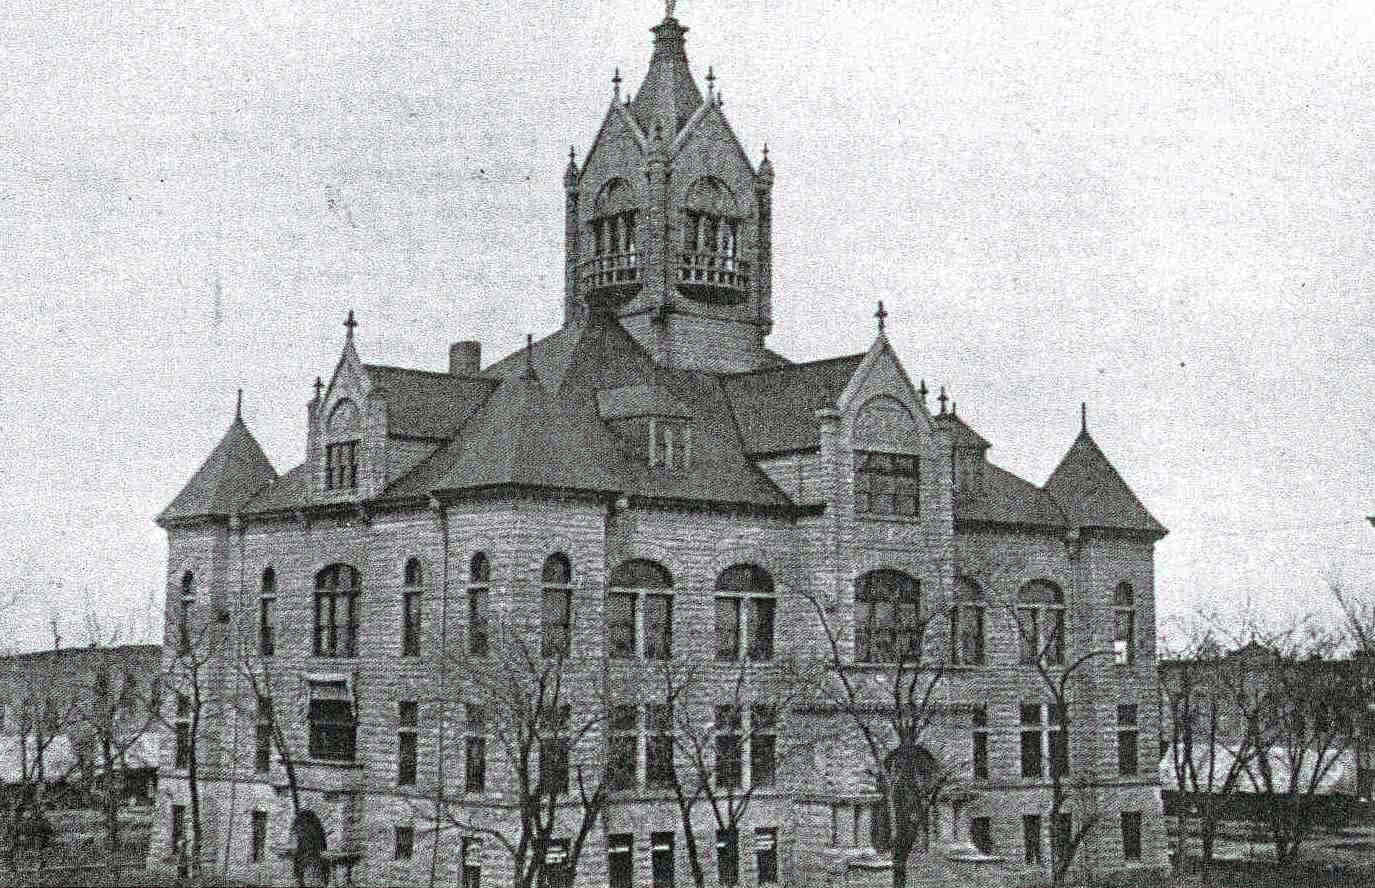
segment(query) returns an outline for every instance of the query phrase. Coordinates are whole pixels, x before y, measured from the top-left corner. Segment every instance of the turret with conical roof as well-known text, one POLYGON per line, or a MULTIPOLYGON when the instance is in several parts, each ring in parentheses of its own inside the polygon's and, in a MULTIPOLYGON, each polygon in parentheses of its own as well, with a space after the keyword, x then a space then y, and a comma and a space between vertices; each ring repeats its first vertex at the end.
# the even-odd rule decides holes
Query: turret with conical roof
POLYGON ((616 316, 631 335, 664 365, 719 371, 754 370, 768 359, 762 343, 771 326, 771 192, 775 171, 767 158, 756 170, 725 119, 719 95, 713 87, 704 97, 692 74, 685 47, 686 27, 670 15, 653 28, 653 52, 638 93, 621 101, 619 68, 613 80, 612 100, 599 132, 580 169, 567 169, 567 264, 565 325, 583 322, 591 312, 616 316))

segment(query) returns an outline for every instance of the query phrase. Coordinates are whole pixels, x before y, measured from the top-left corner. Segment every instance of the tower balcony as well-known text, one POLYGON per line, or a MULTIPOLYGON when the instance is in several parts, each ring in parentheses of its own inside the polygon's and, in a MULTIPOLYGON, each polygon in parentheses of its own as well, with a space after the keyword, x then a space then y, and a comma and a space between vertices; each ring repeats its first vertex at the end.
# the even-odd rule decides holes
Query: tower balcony
POLYGON ((582 292, 590 296, 594 295, 619 301, 629 298, 642 287, 644 277, 638 251, 619 253, 604 253, 579 263, 579 279, 582 292))
POLYGON ((752 282, 751 264, 733 256, 714 252, 684 252, 680 253, 677 281, 677 288, 696 301, 731 305, 743 302, 748 298, 752 282))

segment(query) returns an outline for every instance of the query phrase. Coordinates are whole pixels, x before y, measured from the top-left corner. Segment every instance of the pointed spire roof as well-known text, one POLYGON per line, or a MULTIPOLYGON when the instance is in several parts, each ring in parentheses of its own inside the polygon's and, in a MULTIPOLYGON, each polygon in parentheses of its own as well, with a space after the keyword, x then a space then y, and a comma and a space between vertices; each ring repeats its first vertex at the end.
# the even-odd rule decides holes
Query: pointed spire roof
POLYGON ((1065 512, 1074 526, 1130 530, 1163 535, 1168 531, 1146 509, 1112 465, 1084 427, 1069 450, 1051 475, 1044 488, 1065 512))
POLYGON ((665 145, 669 144, 692 115, 703 105, 704 99, 692 76, 684 45, 687 28, 681 25, 676 18, 669 16, 651 30, 655 35, 653 52, 647 73, 630 106, 631 112, 647 137, 652 141, 658 125, 665 145))
POLYGON ((159 525, 185 518, 231 515, 265 485, 277 478, 277 474, 236 409, 234 421, 199 469, 157 519, 159 525))

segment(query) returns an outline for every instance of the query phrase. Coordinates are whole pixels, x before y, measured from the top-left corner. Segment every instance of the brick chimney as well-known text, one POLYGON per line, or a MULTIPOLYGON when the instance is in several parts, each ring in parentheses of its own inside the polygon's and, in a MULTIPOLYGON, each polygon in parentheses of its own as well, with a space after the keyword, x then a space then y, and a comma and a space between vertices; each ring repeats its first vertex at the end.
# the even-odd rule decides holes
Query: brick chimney
POLYGON ((466 340, 453 343, 449 349, 449 374, 456 376, 474 376, 479 374, 481 367, 481 342, 476 340, 466 340))

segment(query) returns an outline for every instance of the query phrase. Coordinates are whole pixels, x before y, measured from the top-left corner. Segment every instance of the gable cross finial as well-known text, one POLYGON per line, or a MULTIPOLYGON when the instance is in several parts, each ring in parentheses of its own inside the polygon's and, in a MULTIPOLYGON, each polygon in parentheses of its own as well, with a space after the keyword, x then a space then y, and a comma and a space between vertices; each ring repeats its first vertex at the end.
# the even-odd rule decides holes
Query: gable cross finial
POLYGON ((1081 402, 1081 433, 1087 433, 1087 411, 1086 402, 1081 402))
POLYGON ((878 332, 883 333, 885 329, 885 322, 888 315, 882 300, 878 300, 877 309, 874 316, 877 320, 878 332))
POLYGON ((533 338, 532 334, 527 332, 526 355, 526 373, 530 376, 534 376, 533 359, 533 338))
POLYGON ((324 385, 320 377, 318 375, 314 383, 315 395, 316 400, 319 400, 322 396, 322 392, 324 385))
POLYGON ((716 77, 715 78, 713 67, 709 65, 708 72, 705 79, 708 87, 708 92, 707 96, 709 102, 710 101, 714 92, 716 77))
POLYGON ((237 390, 235 413, 235 421, 240 421, 242 417, 241 413, 243 394, 242 387, 237 390))
POLYGON ((613 86, 613 100, 619 100, 622 80, 621 76, 619 72, 619 67, 617 66, 614 71, 612 80, 613 86))
POLYGON ((947 411, 946 406, 949 399, 948 399, 944 385, 940 387, 939 395, 937 399, 940 405, 939 412, 940 415, 945 415, 947 411))
POLYGON ((353 337, 355 328, 358 326, 358 322, 356 321, 354 311, 350 309, 344 325, 347 331, 346 337, 351 340, 353 337))

